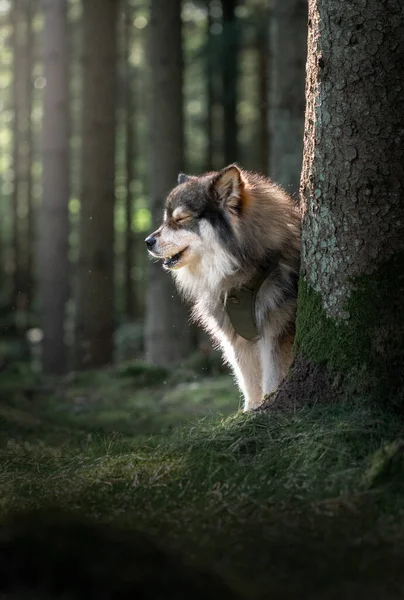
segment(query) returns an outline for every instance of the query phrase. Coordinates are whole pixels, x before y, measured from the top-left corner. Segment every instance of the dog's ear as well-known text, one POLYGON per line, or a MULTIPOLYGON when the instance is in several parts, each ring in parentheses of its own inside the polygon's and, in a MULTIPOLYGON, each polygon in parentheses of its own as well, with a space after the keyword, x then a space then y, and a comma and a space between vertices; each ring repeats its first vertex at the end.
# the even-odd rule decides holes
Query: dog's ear
POLYGON ((191 177, 181 172, 180 172, 177 178, 177 183, 180 184, 184 183, 190 179, 191 177))
POLYGON ((223 207, 227 209, 234 214, 239 214, 242 206, 244 184, 244 180, 241 172, 237 165, 233 164, 221 170, 213 181, 213 185, 223 207))

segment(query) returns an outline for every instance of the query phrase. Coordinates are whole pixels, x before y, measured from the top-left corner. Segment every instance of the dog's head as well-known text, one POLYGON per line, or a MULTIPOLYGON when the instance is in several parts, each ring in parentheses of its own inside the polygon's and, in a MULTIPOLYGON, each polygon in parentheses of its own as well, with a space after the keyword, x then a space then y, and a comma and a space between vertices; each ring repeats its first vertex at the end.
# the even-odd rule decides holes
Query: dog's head
POLYGON ((219 172, 211 173, 200 176, 189 176, 181 173, 178 178, 178 184, 167 197, 163 222, 160 227, 145 240, 150 256, 164 260, 163 264, 166 269, 175 270, 188 266, 197 268, 199 263, 209 255, 209 261, 217 259, 225 251, 230 263, 237 264, 237 234, 244 209, 248 200, 245 188, 246 182, 240 169, 235 165, 230 165, 219 172))

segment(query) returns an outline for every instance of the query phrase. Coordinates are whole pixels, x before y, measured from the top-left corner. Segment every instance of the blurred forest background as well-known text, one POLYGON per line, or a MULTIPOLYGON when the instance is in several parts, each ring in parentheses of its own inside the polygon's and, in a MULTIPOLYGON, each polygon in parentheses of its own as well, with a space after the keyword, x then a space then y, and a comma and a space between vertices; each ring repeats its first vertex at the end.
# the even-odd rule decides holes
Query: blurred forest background
POLYGON ((158 264, 149 263, 143 241, 160 219, 165 194, 175 185, 178 171, 201 173, 236 161, 244 168, 268 174, 297 198, 303 143, 307 5, 305 0, 202 0, 198 1, 162 0, 0 0, 0 107, 0 366, 27 359, 35 370, 54 373, 102 366, 128 359, 140 359, 166 367, 196 352, 211 353, 209 341, 195 328, 187 326, 187 308, 180 303, 169 277, 158 264))
POLYGON ((204 579, 181 577, 181 563, 210 567, 243 599, 397 599, 403 597, 404 522, 402 393, 403 329, 399 316, 403 311, 403 167, 403 3, 398 0, 380 2, 312 0, 308 27, 307 0, 0 0, 0 597, 104 597, 152 596, 158 586, 171 586, 175 597, 186 597, 181 585, 194 580, 197 597, 205 595, 204 579), (244 168, 268 174, 297 199, 305 134, 306 153, 302 181, 310 210, 320 218, 306 221, 309 251, 302 255, 313 276, 328 271, 318 281, 323 300, 337 299, 326 314, 309 277, 298 300, 303 315, 293 387, 285 387, 285 409, 238 413, 235 386, 203 332, 187 325, 188 313, 162 266, 148 260, 144 239, 161 220, 164 197, 176 183, 179 171, 199 173, 237 161, 244 168), (134 543, 115 544, 110 536, 45 522, 53 507, 134 533, 134 543), (44 514, 30 523, 16 514, 14 534, 2 526, 11 515, 40 507, 44 514), (174 562, 139 542, 138 531, 149 534, 174 562), (306 40, 308 32, 307 122, 304 135, 306 40), (390 389, 396 403, 393 412, 385 400, 390 389), (348 296, 359 281, 358 295, 348 296))

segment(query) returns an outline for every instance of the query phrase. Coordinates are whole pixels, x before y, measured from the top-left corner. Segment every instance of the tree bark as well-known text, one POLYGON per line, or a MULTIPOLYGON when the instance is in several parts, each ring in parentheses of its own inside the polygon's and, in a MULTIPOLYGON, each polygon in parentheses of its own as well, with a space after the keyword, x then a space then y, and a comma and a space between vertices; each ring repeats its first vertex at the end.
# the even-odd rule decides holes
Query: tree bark
POLYGON ((257 171, 267 175, 270 161, 269 154, 270 141, 269 134, 269 104, 268 100, 269 94, 269 70, 270 66, 269 45, 269 41, 268 12, 265 5, 261 9, 263 16, 263 23, 259 23, 257 29, 257 52, 258 74, 258 90, 259 114, 257 138, 258 152, 258 160, 257 171))
POLYGON ((270 161, 269 170, 270 176, 284 187, 289 194, 298 194, 303 152, 304 110, 305 99, 304 95, 307 29, 307 0, 273 0, 270 13, 270 35, 271 85, 269 95, 270 143, 270 161))
POLYGON ((13 168, 14 174, 13 197, 13 211, 14 297, 15 306, 17 313, 17 323, 23 327, 31 300, 33 233, 32 206, 32 178, 31 174, 32 150, 31 116, 32 104, 32 27, 33 7, 29 0, 15 0, 12 7, 13 47, 13 103, 14 111, 13 134, 13 168))
POLYGON ((128 319, 137 317, 136 296, 133 282, 134 260, 134 236, 132 228, 133 204, 133 185, 135 177, 135 109, 132 70, 130 62, 130 58, 132 46, 133 14, 130 0, 126 0, 125 4, 124 43, 125 76, 124 95, 126 141, 125 150, 126 178, 125 219, 125 238, 124 273, 125 288, 124 292, 125 302, 125 313, 128 319))
POLYGON ((67 366, 67 353, 64 338, 65 315, 66 305, 69 295, 69 272, 68 249, 69 216, 68 211, 69 187, 69 62, 67 20, 67 0, 47 0, 44 4, 45 18, 44 45, 44 74, 47 82, 44 93, 43 142, 43 199, 40 229, 39 277, 43 339, 43 367, 45 372, 54 373, 63 373, 67 366))
POLYGON ((402 3, 398 0, 376 3, 359 0, 338 3, 310 0, 304 164, 301 185, 301 195, 304 209, 302 263, 298 309, 295 365, 279 397, 284 400, 294 396, 303 402, 337 398, 352 395, 381 400, 390 400, 402 407, 404 398, 404 151, 404 48, 402 41, 404 14, 402 3))
POLYGON ((116 118, 115 111, 117 88, 117 15, 118 3, 114 0, 83 0, 83 76, 82 159, 81 208, 79 233, 80 241, 80 254, 77 273, 77 292, 75 338, 75 368, 97 367, 111 363, 113 355, 114 282, 114 190, 116 118))
MULTIPOLYGON (((161 222, 164 200, 168 192, 176 183, 179 172, 183 170, 184 154, 183 94, 183 68, 181 30, 181 0, 152 0, 149 27, 149 52, 151 93, 150 94, 150 135, 151 139, 150 178, 151 207, 153 223, 156 227, 161 222)), ((180 300, 173 284, 171 276, 163 271, 161 265, 150 264, 148 275, 146 329, 145 347, 147 360, 154 364, 167 366, 189 354, 191 343, 190 329, 188 325, 188 312, 180 300)))
MULTIPOLYGON (((0 304, 0 311, 10 312, 10 308, 14 302, 13 291, 11 287, 13 274, 13 249, 12 244, 13 240, 12 233, 13 204, 12 189, 10 189, 9 177, 10 169, 12 165, 12 158, 10 150, 11 145, 9 139, 9 135, 12 131, 9 123, 5 123, 5 118, 1 124, 3 135, 0 144, 0 152, 3 163, 3 168, 1 174, 0 205, 0 278, 2 290, 0 304)), ((0 64, 0 75, 3 80, 9 78, 10 74, 10 67, 8 63, 8 56, 12 50, 13 36, 9 34, 11 19, 10 11, 0 15, 0 27, 3 37, 7 31, 3 44, 3 59, 0 64)), ((2 105, 4 111, 9 110, 11 94, 10 86, 6 86, 2 92, 2 105)))
POLYGON ((235 12, 237 4, 237 0, 222 0, 222 9, 223 15, 222 24, 223 28, 222 35, 222 50, 223 54, 222 61, 222 88, 223 110, 223 147, 224 161, 225 165, 238 161, 238 125, 237 118, 238 84, 239 37, 237 18, 235 12))
POLYGON ((206 45, 205 72, 206 82, 206 123, 205 127, 206 133, 206 145, 205 168, 206 173, 213 170, 214 142, 213 112, 215 100, 214 87, 214 59, 212 34, 211 30, 213 23, 211 12, 210 1, 207 1, 206 39, 205 43, 206 45))

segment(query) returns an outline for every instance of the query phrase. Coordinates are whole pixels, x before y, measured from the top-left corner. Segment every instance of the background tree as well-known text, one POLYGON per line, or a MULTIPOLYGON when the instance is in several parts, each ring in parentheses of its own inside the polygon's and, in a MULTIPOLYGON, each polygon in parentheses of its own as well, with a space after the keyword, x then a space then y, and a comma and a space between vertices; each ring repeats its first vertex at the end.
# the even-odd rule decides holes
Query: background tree
POLYGON ((331 400, 353 394, 402 403, 404 390, 404 322, 401 316, 404 312, 404 165, 402 159, 404 148, 404 85, 402 32, 404 27, 404 13, 400 2, 375 3, 352 2, 348 4, 309 0, 309 27, 307 101, 305 132, 305 149, 301 191, 304 210, 302 272, 300 285, 295 365, 281 395, 298 401, 331 400))
POLYGON ((207 0, 206 38, 205 45, 205 59, 206 99, 206 121, 205 125, 206 131, 206 153, 204 170, 207 172, 213 170, 214 158, 214 136, 213 117, 215 101, 215 89, 214 82, 215 68, 214 45, 214 37, 212 33, 213 21, 211 10, 211 2, 207 0))
POLYGON ((63 372, 67 366, 65 335, 66 304, 69 297, 68 231, 69 169, 69 86, 67 12, 67 0, 47 0, 44 4, 45 17, 44 72, 47 84, 44 95, 43 140, 43 200, 39 241, 40 246, 39 265, 39 274, 43 339, 43 367, 45 371, 55 373, 63 372))
POLYGON ((238 160, 238 122, 237 115, 238 93, 238 70, 239 48, 239 37, 238 22, 236 14, 237 0, 222 0, 222 7, 222 86, 223 112, 223 146, 224 164, 227 165, 238 160))
POLYGON ((83 85, 81 203, 80 210, 80 255, 77 272, 77 296, 75 338, 75 363, 77 368, 100 366, 112 362, 113 350, 114 305, 114 170, 116 118, 115 112, 117 75, 117 3, 113 0, 101 2, 94 0, 85 0, 83 4, 83 85))
MULTIPOLYGON (((28 328, 48 328, 51 320, 60 332, 46 350, 50 334, 45 332, 44 361, 56 361, 61 348, 63 302, 65 306, 64 338, 69 358, 74 355, 76 366, 90 365, 94 353, 105 353, 96 363, 108 362, 114 345, 114 360, 125 358, 144 358, 145 333, 157 326, 159 346, 162 338, 158 321, 167 322, 164 314, 146 299, 148 260, 143 241, 152 226, 152 213, 160 219, 164 194, 175 184, 178 169, 197 173, 224 166, 224 147, 228 148, 226 161, 238 160, 243 167, 267 172, 268 137, 266 96, 267 92, 267 0, 224 3, 220 0, 193 0, 182 3, 180 18, 182 37, 181 75, 168 73, 163 87, 158 73, 151 73, 146 41, 150 27, 150 0, 127 0, 114 3, 121 14, 118 30, 118 83, 101 56, 91 54, 101 35, 101 14, 88 25, 91 0, 66 0, 69 55, 61 71, 47 78, 51 55, 42 45, 50 39, 44 33, 46 3, 39 0, 0 3, 0 37, 1 57, 0 80, 0 185, 1 247, 0 326, 3 334, 16 336, 16 344, 26 347, 28 328), (56 75, 61 78, 68 68, 69 140, 68 189, 63 175, 58 176, 50 161, 61 166, 60 153, 49 150, 62 133, 65 107, 61 103, 60 118, 56 116, 56 103, 50 106, 56 75), (65 233, 57 232, 68 213, 69 226, 67 267, 61 256, 65 233), (163 139, 171 139, 175 151, 158 184, 162 162, 171 150, 161 144, 163 139), (152 178, 147 147, 155 133, 157 150, 152 178), (158 134, 155 125, 163 110, 168 116, 158 134), (159 207, 151 209, 150 196, 158 197, 159 207), (65 207, 57 218, 52 202, 65 207), (113 106, 117 108, 117 127, 112 124, 113 106), (39 243, 42 252, 33 252, 34 237, 39 243), (54 194, 50 188, 58 178, 61 183, 54 194), (158 90, 168 88, 164 103, 158 90), (22 122, 30 126, 23 134, 19 129, 22 122), (39 265, 31 265, 32 258, 41 256, 39 265), (16 300, 19 331, 15 332, 16 300), (116 200, 113 209, 110 201, 114 192, 116 200), (49 125, 50 120, 59 120, 55 127, 49 125), (158 117, 149 120, 151 109, 158 117), (112 136, 117 150, 113 152, 112 136)), ((164 305, 178 294, 171 287, 169 276, 151 264, 153 284, 160 275, 171 288, 164 305)), ((177 327, 186 328, 187 311, 179 306, 177 327)), ((101 43, 103 54, 109 54, 110 36, 108 31, 108 47, 101 43)), ((103 11, 111 11, 108 0, 101 3, 103 11)), ((35 332, 32 339, 40 339, 41 332, 35 332)), ((173 343, 179 345, 178 336, 175 331, 173 343)), ((191 348, 195 348, 196 338, 193 334, 191 348)), ((166 47, 159 56, 165 61, 166 47)), ((173 352, 179 357, 184 349, 173 352)))
POLYGON ((124 25, 123 29, 124 45, 124 66, 125 70, 124 93, 126 137, 125 147, 126 183, 125 212, 125 295, 125 312, 128 318, 134 318, 137 314, 136 300, 137 294, 133 284, 134 256, 134 238, 132 228, 132 220, 134 208, 133 195, 133 188, 135 176, 134 170, 135 164, 135 121, 136 113, 133 80, 133 69, 131 63, 133 20, 134 12, 130 0, 125 0, 124 9, 124 25))
POLYGON ((270 27, 269 41, 270 45, 270 73, 269 108, 270 130, 269 138, 270 144, 270 159, 269 172, 271 177, 285 187, 288 193, 297 195, 299 184, 303 154, 304 109, 305 103, 305 73, 307 34, 307 0, 274 0, 271 4, 269 23, 270 27))
MULTIPOLYGON (((169 3, 164 0, 151 0, 149 43, 150 85, 153 91, 150 95, 150 136, 151 140, 150 177, 151 208, 153 222, 156 226, 161 220, 164 200, 168 192, 176 183, 178 175, 184 168, 184 134, 182 89, 183 83, 183 65, 181 31, 181 0, 175 0, 169 3)), ((154 364, 168 365, 186 356, 190 352, 191 338, 186 309, 179 299, 170 276, 159 265, 151 265, 148 278, 147 301, 146 334, 145 340, 147 360, 154 364)))
POLYGON ((13 132, 12 128, 14 111, 13 100, 13 77, 12 73, 13 57, 13 30, 10 12, 4 12, 0 17, 0 42, 1 46, 0 61, 0 76, 2 91, 0 102, 1 107, 0 114, 0 159, 1 163, 0 176, 0 236, 1 252, 0 275, 1 282, 0 297, 0 312, 4 315, 10 316, 10 321, 14 321, 14 316, 12 312, 12 306, 14 306, 14 281, 15 263, 13 237, 14 222, 13 181, 14 177, 13 170, 13 132))
POLYGON ((268 22, 269 22, 269 12, 265 0, 262 7, 258 5, 257 15, 256 47, 258 67, 258 106, 259 118, 257 122, 258 126, 257 137, 258 152, 257 153, 257 163, 256 170, 265 174, 269 173, 270 158, 269 153, 270 148, 269 127, 269 87, 270 83, 269 79, 271 62, 270 58, 268 22))
POLYGON ((13 106, 14 110, 13 131, 13 220, 14 290, 13 294, 17 319, 17 323, 24 328, 32 293, 33 219, 32 196, 32 176, 31 172, 32 156, 32 141, 31 122, 32 100, 32 73, 33 45, 32 24, 34 4, 29 0, 14 0, 11 11, 13 34, 12 38, 13 52, 13 106))

